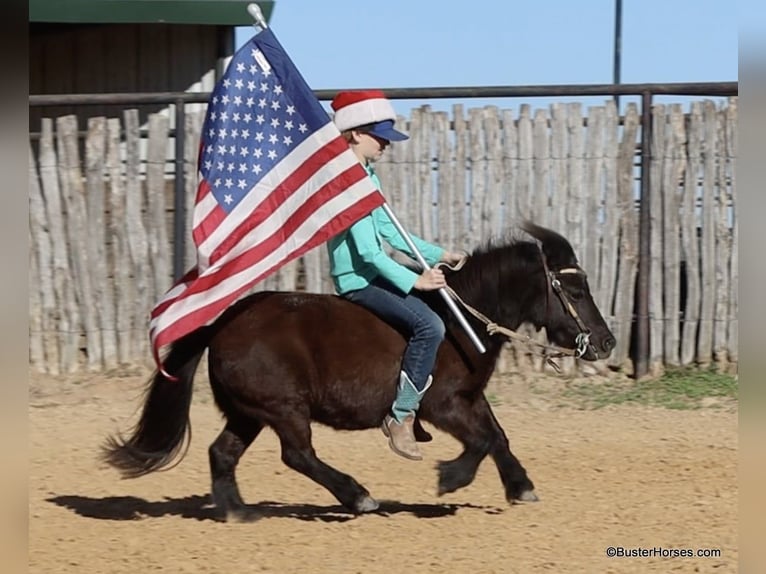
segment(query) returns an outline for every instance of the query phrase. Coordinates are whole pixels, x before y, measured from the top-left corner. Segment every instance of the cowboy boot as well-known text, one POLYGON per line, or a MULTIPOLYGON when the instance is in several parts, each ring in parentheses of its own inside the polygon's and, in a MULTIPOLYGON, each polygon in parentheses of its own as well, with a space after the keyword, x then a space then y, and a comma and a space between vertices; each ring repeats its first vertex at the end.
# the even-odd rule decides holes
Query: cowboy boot
POLYGON ((405 417, 401 423, 397 422, 392 416, 387 415, 384 420, 382 429, 384 433, 389 439, 389 445, 392 451, 405 458, 412 460, 422 460, 422 455, 417 445, 414 435, 413 426, 415 418, 415 414, 410 414, 405 417))
POLYGON ((387 415, 383 421, 382 428, 384 435, 389 438, 389 445, 392 450, 399 455, 412 460, 422 460, 422 455, 418 448, 414 432, 415 415, 423 395, 433 382, 430 375, 423 390, 418 391, 406 373, 402 371, 397 391, 397 395, 392 408, 392 415, 387 415))

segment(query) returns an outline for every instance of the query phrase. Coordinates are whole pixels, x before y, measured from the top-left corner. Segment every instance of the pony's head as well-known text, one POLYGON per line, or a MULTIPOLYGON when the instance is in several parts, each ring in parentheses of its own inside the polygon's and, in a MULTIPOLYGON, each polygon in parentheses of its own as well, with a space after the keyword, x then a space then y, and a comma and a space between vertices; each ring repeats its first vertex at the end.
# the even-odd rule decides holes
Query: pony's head
POLYGON ((593 299, 585 272, 579 265, 572 246, 565 238, 553 231, 526 221, 520 227, 540 242, 541 258, 545 287, 539 291, 540 295, 533 321, 538 328, 545 327, 548 338, 551 342, 559 346, 576 350, 577 356, 587 360, 603 359, 609 356, 616 343, 615 339, 593 299))

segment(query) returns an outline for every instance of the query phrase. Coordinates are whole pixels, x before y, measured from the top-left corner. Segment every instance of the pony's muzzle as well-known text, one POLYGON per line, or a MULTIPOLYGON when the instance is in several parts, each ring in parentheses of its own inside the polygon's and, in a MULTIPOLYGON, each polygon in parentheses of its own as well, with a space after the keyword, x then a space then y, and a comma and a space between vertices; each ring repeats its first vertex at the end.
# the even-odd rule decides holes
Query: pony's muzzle
POLYGON ((611 335, 604 338, 601 342, 599 351, 598 355, 602 358, 607 358, 615 347, 616 345, 616 339, 611 335))
POLYGON ((607 336, 602 343, 602 351, 609 353, 613 350, 616 345, 616 339, 612 336, 607 336))

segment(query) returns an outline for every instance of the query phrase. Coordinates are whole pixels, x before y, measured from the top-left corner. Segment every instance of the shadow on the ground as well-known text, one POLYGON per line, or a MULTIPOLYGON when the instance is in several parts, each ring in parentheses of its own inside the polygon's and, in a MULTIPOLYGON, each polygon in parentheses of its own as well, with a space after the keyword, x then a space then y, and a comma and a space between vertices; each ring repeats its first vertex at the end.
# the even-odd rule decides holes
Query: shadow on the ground
MULTIPOLYGON (((225 521, 224 517, 211 504, 209 495, 195 495, 179 498, 166 498, 160 501, 151 501, 131 496, 98 498, 75 495, 63 495, 48 498, 47 501, 70 510, 83 517, 105 520, 136 520, 172 516, 202 520, 225 521)), ((290 518, 308 521, 343 522, 357 518, 341 505, 286 504, 270 501, 264 501, 259 503, 247 505, 245 513, 236 517, 229 517, 230 521, 247 522, 265 518, 290 518)), ((387 516, 405 513, 421 518, 437 518, 454 515, 459 510, 466 509, 482 511, 487 514, 499 514, 505 511, 500 507, 474 505, 469 503, 453 504, 429 504, 421 503, 411 504, 387 500, 381 502, 378 510, 369 514, 387 516)))

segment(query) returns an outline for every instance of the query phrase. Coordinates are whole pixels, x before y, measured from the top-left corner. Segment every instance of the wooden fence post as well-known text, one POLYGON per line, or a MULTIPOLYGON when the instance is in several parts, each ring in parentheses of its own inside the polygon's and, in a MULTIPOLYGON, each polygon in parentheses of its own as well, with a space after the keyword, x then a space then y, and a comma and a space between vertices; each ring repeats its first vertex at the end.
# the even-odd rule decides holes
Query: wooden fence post
POLYGON ((635 103, 629 103, 625 111, 622 141, 619 144, 617 163, 617 210, 620 227, 618 280, 615 295, 615 326, 613 330, 617 343, 608 361, 607 365, 625 368, 629 360, 630 335, 632 324, 633 305, 638 259, 638 218, 634 207, 635 193, 633 182, 633 164, 639 121, 639 115, 635 103))
POLYGON ((92 283, 93 305, 95 309, 99 334, 101 342, 103 368, 114 368, 118 362, 117 339, 115 328, 115 302, 108 269, 107 249, 105 186, 106 150, 107 134, 105 117, 94 117, 88 119, 88 133, 86 141, 86 200, 88 224, 88 237, 87 241, 88 259, 92 283))

